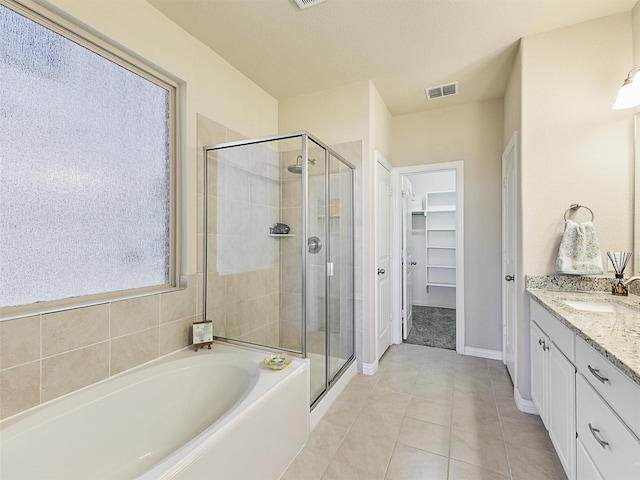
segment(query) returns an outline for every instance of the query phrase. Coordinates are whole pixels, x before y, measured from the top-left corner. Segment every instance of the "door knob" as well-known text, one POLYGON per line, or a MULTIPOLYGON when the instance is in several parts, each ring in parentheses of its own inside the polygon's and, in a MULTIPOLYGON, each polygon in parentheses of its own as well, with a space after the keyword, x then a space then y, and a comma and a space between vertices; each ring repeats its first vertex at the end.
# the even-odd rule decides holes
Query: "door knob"
POLYGON ((378 275, 383 275, 385 272, 385 270, 380 268, 379 267, 377 271, 378 275))
POLYGON ((510 275, 506 275, 505 278, 506 281, 513 281, 515 280, 514 276, 510 275))

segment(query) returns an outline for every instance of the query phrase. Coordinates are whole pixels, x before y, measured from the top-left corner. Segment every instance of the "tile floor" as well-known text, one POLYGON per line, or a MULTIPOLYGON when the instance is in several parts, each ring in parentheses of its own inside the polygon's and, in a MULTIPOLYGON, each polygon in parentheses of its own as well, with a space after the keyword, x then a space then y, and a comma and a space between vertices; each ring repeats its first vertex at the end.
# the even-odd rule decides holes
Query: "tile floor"
POLYGON ((358 374, 348 385, 310 435, 308 443, 283 476, 282 480, 480 480, 567 479, 540 418, 517 410, 513 400, 513 386, 503 363, 496 361, 457 355, 454 351, 404 344, 392 346, 381 359, 378 372, 372 376, 358 374))

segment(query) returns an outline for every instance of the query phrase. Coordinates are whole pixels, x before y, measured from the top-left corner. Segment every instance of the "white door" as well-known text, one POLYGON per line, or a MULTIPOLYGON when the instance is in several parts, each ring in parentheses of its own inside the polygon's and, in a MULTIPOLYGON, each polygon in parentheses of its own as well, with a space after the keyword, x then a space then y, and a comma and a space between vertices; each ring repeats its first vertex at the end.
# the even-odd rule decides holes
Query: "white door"
POLYGON ((502 156, 502 273, 503 277, 502 290, 503 350, 503 360, 507 367, 515 386, 516 383, 516 368, 515 363, 516 359, 517 317, 517 274, 516 270, 517 250, 517 140, 517 132, 514 132, 502 156))
POLYGON ((381 357, 391 343, 391 276, 390 272, 391 262, 391 201, 390 172, 383 164, 376 162, 376 206, 377 264, 376 268, 377 284, 377 307, 376 311, 377 351, 377 360, 381 357))
POLYGON ((402 306, 403 318, 402 332, 403 340, 407 339, 412 327, 413 282, 413 267, 415 264, 412 253, 412 186, 409 178, 403 176, 402 201, 402 216, 403 220, 402 237, 402 267, 403 283, 402 292, 403 302, 402 306))

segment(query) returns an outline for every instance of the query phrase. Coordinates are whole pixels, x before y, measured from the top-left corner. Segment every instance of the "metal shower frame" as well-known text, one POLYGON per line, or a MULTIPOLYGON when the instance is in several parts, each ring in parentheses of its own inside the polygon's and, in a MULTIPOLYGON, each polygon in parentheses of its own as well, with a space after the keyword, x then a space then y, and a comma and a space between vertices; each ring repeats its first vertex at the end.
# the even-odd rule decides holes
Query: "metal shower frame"
MULTIPOLYGON (((208 239, 207 223, 208 213, 208 166, 207 155, 209 151, 291 139, 300 137, 301 141, 302 165, 301 179, 302 183, 302 229, 301 236, 302 262, 301 269, 302 281, 301 288, 302 292, 301 315, 301 352, 277 347, 281 350, 297 354, 301 354, 302 358, 308 358, 307 345, 307 316, 306 307, 308 258, 307 253, 309 192, 308 163, 309 139, 325 150, 325 236, 326 240, 325 288, 325 387, 322 393, 311 403, 311 409, 323 398, 331 387, 355 360, 356 345, 355 304, 355 254, 356 250, 355 237, 355 166, 319 139, 305 131, 298 131, 288 133, 243 140, 222 143, 203 147, 204 167, 204 228, 205 240, 203 258, 205 267, 203 283, 204 295, 204 314, 206 319, 206 298, 208 275, 206 268, 208 264, 206 243, 208 239), (330 349, 331 345, 330 300, 330 277, 327 273, 327 264, 330 258, 330 194, 330 161, 331 155, 352 170, 351 183, 352 196, 351 200, 352 260, 353 265, 352 272, 352 353, 345 363, 334 376, 330 379, 330 349)), ((248 342, 220 337, 215 337, 230 342, 244 344, 248 342)))

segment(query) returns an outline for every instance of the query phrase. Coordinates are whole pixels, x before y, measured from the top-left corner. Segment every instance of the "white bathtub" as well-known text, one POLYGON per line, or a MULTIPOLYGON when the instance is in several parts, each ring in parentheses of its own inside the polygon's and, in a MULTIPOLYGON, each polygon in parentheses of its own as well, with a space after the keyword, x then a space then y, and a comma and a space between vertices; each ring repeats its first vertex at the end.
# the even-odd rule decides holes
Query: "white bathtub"
POLYGON ((166 479, 277 479, 306 442, 309 428, 309 391, 308 364, 298 359, 282 371, 273 371, 260 364, 266 352, 214 343, 212 350, 184 350, 0 422, 0 476, 2 480, 25 479, 166 479))

